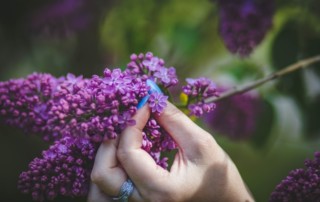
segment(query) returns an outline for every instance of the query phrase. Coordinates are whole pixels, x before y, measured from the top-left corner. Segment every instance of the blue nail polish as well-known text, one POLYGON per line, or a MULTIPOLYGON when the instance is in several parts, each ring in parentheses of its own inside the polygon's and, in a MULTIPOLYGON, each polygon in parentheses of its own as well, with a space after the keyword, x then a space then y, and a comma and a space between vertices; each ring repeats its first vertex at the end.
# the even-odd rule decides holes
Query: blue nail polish
POLYGON ((142 98, 139 102, 137 106, 137 109, 139 109, 143 107, 147 102, 151 94, 155 92, 162 93, 161 89, 159 87, 156 83, 149 79, 147 79, 146 83, 150 88, 149 92, 148 90, 148 95, 142 98))
POLYGON ((146 84, 151 88, 149 94, 152 94, 154 92, 162 93, 162 92, 158 85, 153 81, 149 79, 147 79, 146 84))
POLYGON ((148 100, 150 96, 151 95, 146 95, 148 96, 143 97, 139 102, 137 106, 137 109, 139 109, 143 107, 146 103, 148 100))

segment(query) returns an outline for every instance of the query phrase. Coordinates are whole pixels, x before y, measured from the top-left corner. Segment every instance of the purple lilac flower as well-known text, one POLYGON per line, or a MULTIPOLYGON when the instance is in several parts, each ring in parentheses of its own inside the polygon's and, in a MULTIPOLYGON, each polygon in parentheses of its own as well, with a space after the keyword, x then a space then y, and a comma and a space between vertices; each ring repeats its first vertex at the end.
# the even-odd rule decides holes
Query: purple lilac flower
POLYGON ((120 69, 115 69, 112 71, 107 69, 104 73, 105 79, 104 77, 103 81, 106 85, 114 88, 122 94, 124 94, 126 93, 126 89, 130 86, 131 83, 133 78, 130 75, 124 74, 123 75, 120 69))
POLYGON ((168 96, 166 96, 161 93, 160 93, 155 92, 151 94, 149 100, 148 99, 149 107, 150 107, 152 112, 160 114, 164 109, 167 105, 166 100, 167 102, 168 96))
POLYGON ((175 142, 171 137, 157 122, 152 116, 148 121, 144 129, 143 136, 143 144, 142 148, 148 152, 154 159, 158 165, 162 166, 163 168, 167 168, 168 165, 167 162, 168 159, 165 157, 161 158, 161 152, 166 151, 171 151, 177 148, 177 144, 175 142))
POLYGON ((165 64, 164 60, 160 58, 156 57, 150 52, 149 52, 144 55, 144 54, 135 55, 137 54, 132 54, 130 58, 131 58, 131 62, 127 65, 128 70, 130 70, 132 74, 137 74, 141 76, 146 76, 150 79, 155 81, 156 83, 164 88, 168 88, 177 84, 178 83, 178 79, 176 73, 175 68, 172 67, 168 68, 164 66, 165 64))
POLYGON ((83 78, 83 76, 82 75, 78 76, 78 77, 73 74, 69 73, 68 73, 64 82, 64 87, 65 87, 70 91, 68 92, 73 92, 74 88, 78 88, 78 89, 82 88, 84 83, 83 78))
POLYGON ((139 100, 147 94, 148 89, 144 79, 134 77, 130 75, 128 71, 121 72, 120 68, 112 70, 106 69, 104 72, 104 77, 93 76, 92 79, 82 80, 81 88, 77 88, 70 92, 64 87, 64 83, 61 84, 61 91, 58 92, 50 103, 51 109, 49 113, 50 117, 47 127, 54 133, 58 133, 62 136, 77 134, 78 136, 91 137, 99 141, 105 138, 114 138, 128 125, 132 124, 131 118, 136 111, 136 106, 139 100))
MULTIPOLYGON (((142 98, 148 95, 149 88, 146 83, 148 76, 145 75, 135 74, 128 70, 122 71, 118 69, 111 70, 105 69, 103 78, 95 75, 88 79, 70 74, 63 78, 57 79, 50 75, 46 74, 34 74, 24 79, 18 79, 0 83, 0 107, 2 118, 8 123, 13 126, 17 126, 33 133, 39 133, 43 135, 45 140, 57 140, 62 137, 67 136, 78 136, 91 138, 97 141, 100 141, 105 138, 114 138, 128 125, 132 125, 133 122, 131 118, 136 111, 138 102, 142 98)), ((149 99, 154 112, 161 112, 164 107, 167 96, 155 94, 149 99)), ((147 53, 146 56, 139 55, 140 60, 149 59, 153 57, 152 53, 147 53)))
POLYGON ((175 68, 171 67, 169 68, 160 68, 154 73, 154 77, 160 80, 163 84, 167 86, 171 85, 175 85, 178 82, 176 78, 176 73, 175 68))
MULTIPOLYGON (((213 112, 211 112, 204 117, 206 123, 212 130, 222 134, 234 140, 248 139, 255 131, 258 117, 261 110, 261 102, 258 96, 250 94, 242 94, 238 95, 235 95, 216 103, 217 107, 213 112)), ((224 89, 220 91, 225 91, 224 89)))
POLYGON ((190 112, 191 115, 194 115, 198 117, 202 116, 204 113, 208 113, 214 110, 215 108, 215 104, 213 103, 207 103, 206 104, 205 99, 211 97, 217 97, 218 95, 217 91, 216 86, 210 79, 202 77, 201 77, 197 79, 192 79, 190 78, 186 79, 187 83, 187 85, 182 87, 183 93, 185 93, 188 97, 188 108, 190 112))
POLYGON ((47 74, 34 74, 24 79, 18 79, 0 83, 0 107, 2 116, 8 124, 22 128, 29 132, 42 134, 45 140, 56 140, 64 136, 75 136, 89 137, 99 141, 105 138, 114 138, 128 125, 132 124, 131 118, 136 111, 136 106, 139 100, 147 94, 148 90, 145 79, 137 78, 132 76, 126 71, 122 72, 118 69, 112 70, 106 69, 103 77, 94 76, 90 79, 86 79, 69 74, 63 79, 57 79, 47 74))
POLYGON ((90 175, 93 165, 95 155, 97 150, 98 144, 91 142, 87 139, 81 138, 65 137, 54 143, 48 150, 42 152, 42 158, 35 158, 29 165, 28 170, 21 173, 19 178, 18 187, 22 193, 31 194, 34 200, 43 201, 52 200, 59 195, 66 196, 86 196, 88 193, 90 181, 90 175))
POLYGON ((31 133, 41 133, 43 134, 47 132, 44 128, 49 118, 49 103, 52 98, 54 93, 56 93, 58 87, 63 80, 64 79, 58 79, 54 77, 49 74, 41 74, 35 73, 30 75, 24 79, 13 79, 6 82, 0 82, 0 108, 1 118, 8 124, 22 129, 26 132, 31 133))
POLYGON ((219 32, 223 39, 226 46, 232 53, 237 54, 243 57, 248 56, 252 51, 263 39, 265 35, 272 25, 272 17, 274 13, 275 8, 275 4, 274 0, 236 0, 238 1, 230 0, 218 0, 219 12, 219 32))
POLYGON ((318 151, 314 153, 315 158, 312 160, 305 160, 305 168, 298 169, 292 170, 286 178, 282 180, 280 184, 277 185, 275 189, 272 193, 270 199, 271 202, 293 201, 297 201, 301 202, 306 201, 320 201, 320 152, 318 151))
POLYGON ((200 103, 196 103, 198 104, 190 104, 188 107, 189 110, 191 115, 193 115, 197 117, 201 117, 204 113, 204 112, 208 112, 207 113, 213 110, 214 110, 215 106, 215 104, 211 103, 207 104, 205 103, 206 104, 200 103))
POLYGON ((56 0, 53 2, 49 3, 43 7, 36 10, 34 15, 31 18, 31 25, 32 29, 42 34, 52 36, 57 36, 64 37, 72 35, 77 32, 84 30, 88 27, 92 20, 92 14, 90 10, 90 1, 86 0, 56 0))
MULTIPOLYGON (((152 53, 132 55, 130 60, 135 60, 135 66, 129 63, 126 71, 105 69, 102 77, 95 75, 90 78, 69 74, 65 77, 56 78, 48 74, 33 74, 25 78, 15 79, 0 83, 0 107, 1 119, 12 126, 19 127, 30 133, 42 134, 44 140, 51 141, 57 141, 48 150, 43 152, 42 158, 36 158, 29 164, 29 170, 21 174, 19 182, 19 188, 22 192, 32 194, 33 198, 40 201, 52 199, 58 195, 69 196, 82 196, 86 194, 89 185, 88 176, 91 170, 97 146, 103 139, 116 138, 124 128, 135 123, 132 117, 136 113, 138 101, 149 94, 150 88, 147 84, 147 80, 156 79, 153 74, 159 70, 152 72, 142 72, 143 68, 142 61, 153 59, 152 53), (134 71, 137 66, 139 71, 134 71)), ((174 150, 178 146, 167 132, 151 117, 144 129, 142 146, 154 159, 156 163, 167 169, 167 158, 161 156, 162 152, 174 150)), ((167 96, 154 91, 150 96, 149 102, 152 110, 157 113, 161 112, 166 105, 167 96)), ((169 87, 177 81, 174 68, 168 68, 170 83, 165 85, 159 81, 164 89, 169 87)))
POLYGON ((163 151, 170 151, 177 148, 177 146, 176 144, 169 134, 157 123, 155 119, 151 117, 148 122, 145 128, 144 127, 144 132, 146 135, 146 141, 150 141, 152 146, 150 147, 150 151, 152 151, 152 153, 155 153, 163 151))
POLYGON ((146 53, 149 55, 146 55, 146 59, 142 61, 142 64, 150 71, 156 71, 158 69, 162 68, 164 64, 164 61, 163 60, 158 58, 159 57, 152 57, 154 56, 150 54, 152 53, 146 53))

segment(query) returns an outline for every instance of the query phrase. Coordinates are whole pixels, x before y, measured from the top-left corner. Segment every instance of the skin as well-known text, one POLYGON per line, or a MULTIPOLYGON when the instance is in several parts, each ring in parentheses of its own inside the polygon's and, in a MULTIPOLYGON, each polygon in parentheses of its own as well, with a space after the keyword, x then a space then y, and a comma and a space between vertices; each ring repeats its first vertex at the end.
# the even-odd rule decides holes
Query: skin
POLYGON ((155 117, 159 123, 174 139, 177 143, 179 148, 170 171, 164 169, 156 164, 150 155, 141 148, 142 140, 142 131, 150 116, 150 112, 149 107, 145 106, 139 110, 133 118, 136 120, 136 125, 127 127, 117 140, 108 140, 102 143, 97 154, 91 176, 92 183, 87 201, 94 202, 98 202, 113 201, 109 196, 118 196, 121 185, 128 177, 132 180, 135 186, 133 194, 129 197, 129 201, 155 201, 159 202, 192 201, 254 201, 239 173, 237 168, 229 157, 217 143, 211 135, 198 126, 184 114, 169 102, 168 105, 160 115, 155 117))

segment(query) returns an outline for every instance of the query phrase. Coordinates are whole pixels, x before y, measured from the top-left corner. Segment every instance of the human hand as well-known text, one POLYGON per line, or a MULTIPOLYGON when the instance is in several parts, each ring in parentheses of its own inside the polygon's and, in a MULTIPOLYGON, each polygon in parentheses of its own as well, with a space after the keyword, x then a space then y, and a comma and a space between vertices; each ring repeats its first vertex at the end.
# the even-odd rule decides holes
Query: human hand
POLYGON ((228 156, 216 142, 212 136, 198 126, 172 104, 168 103, 168 105, 160 116, 155 117, 159 123, 172 137, 177 143, 179 148, 169 172, 157 165, 149 154, 141 148, 142 142, 142 131, 150 116, 150 112, 148 107, 144 107, 138 111, 134 117, 136 121, 136 125, 127 127, 120 136, 120 140, 108 140, 101 145, 97 154, 91 177, 93 182, 97 186, 92 186, 89 196, 89 201, 96 201, 93 197, 98 195, 92 194, 95 192, 102 193, 101 201, 113 201, 107 196, 117 196, 121 186, 128 177, 132 180, 135 186, 134 192, 129 199, 131 201, 253 201, 235 165, 228 156))

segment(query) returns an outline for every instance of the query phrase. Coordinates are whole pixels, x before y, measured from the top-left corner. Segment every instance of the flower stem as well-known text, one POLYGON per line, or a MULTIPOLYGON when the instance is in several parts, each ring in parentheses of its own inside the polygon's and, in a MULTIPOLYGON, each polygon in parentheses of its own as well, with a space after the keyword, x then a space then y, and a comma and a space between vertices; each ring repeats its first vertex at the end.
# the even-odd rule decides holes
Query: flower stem
POLYGON ((205 102, 209 103, 210 102, 216 102, 225 99, 234 95, 243 93, 258 87, 263 84, 288 74, 295 71, 306 67, 313 63, 320 62, 320 55, 316 56, 301 60, 282 69, 267 76, 257 80, 253 82, 239 87, 235 87, 232 89, 223 93, 218 97, 211 97, 206 99, 205 102))

